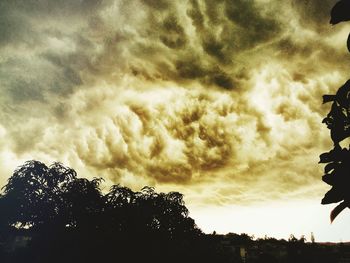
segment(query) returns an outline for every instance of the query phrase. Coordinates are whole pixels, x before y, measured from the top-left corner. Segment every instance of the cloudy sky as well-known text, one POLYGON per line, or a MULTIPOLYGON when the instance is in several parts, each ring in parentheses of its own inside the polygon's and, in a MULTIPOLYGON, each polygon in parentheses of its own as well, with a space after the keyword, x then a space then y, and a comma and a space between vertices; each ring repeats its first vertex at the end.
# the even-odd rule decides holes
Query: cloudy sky
POLYGON ((319 241, 350 241, 350 231, 347 226, 350 219, 350 211, 344 211, 331 226, 328 215, 333 206, 320 206, 320 200, 329 187, 321 181, 322 166, 317 164, 319 154, 332 148, 328 130, 320 123, 329 110, 329 105, 322 105, 321 95, 334 92, 347 80, 350 58, 345 46, 350 25, 329 26, 329 11, 337 0, 293 0, 289 1, 267 0, 65 0, 0 0, 0 184, 4 184, 15 168, 27 160, 35 159, 48 163, 59 161, 77 170, 80 176, 91 178, 98 176, 105 178, 105 189, 116 182, 138 191, 144 185, 155 186, 158 191, 179 191, 185 194, 186 203, 199 226, 206 231, 247 233, 287 238, 291 233, 308 237, 312 230, 319 241))

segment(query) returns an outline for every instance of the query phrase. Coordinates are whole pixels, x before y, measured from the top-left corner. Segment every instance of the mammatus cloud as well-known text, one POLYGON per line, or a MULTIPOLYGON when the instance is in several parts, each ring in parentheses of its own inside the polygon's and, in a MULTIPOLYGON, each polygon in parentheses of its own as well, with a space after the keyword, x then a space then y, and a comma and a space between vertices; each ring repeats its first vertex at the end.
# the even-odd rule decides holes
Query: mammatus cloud
MULTIPOLYGON (((6 166, 3 170, 2 183, 9 175, 10 171, 26 159, 39 159, 45 161, 60 161, 77 169, 81 176, 102 176, 110 183, 119 183, 136 188, 146 184, 184 192, 193 202, 222 204, 249 203, 264 200, 313 195, 309 189, 318 189, 321 171, 317 165, 318 155, 330 146, 327 131, 320 123, 328 108, 321 107, 321 95, 336 89, 346 78, 347 62, 344 58, 347 50, 339 50, 338 46, 342 41, 344 29, 330 30, 324 22, 328 17, 328 12, 317 9, 316 1, 305 4, 299 1, 284 3, 263 0, 205 1, 190 0, 181 2, 144 0, 136 1, 63 1, 57 2, 43 1, 2 1, 0 25, 0 72, 1 94, 0 133, 3 139, 0 145, 0 158, 6 166)), ((336 1, 326 1, 325 5, 330 6, 336 1)))

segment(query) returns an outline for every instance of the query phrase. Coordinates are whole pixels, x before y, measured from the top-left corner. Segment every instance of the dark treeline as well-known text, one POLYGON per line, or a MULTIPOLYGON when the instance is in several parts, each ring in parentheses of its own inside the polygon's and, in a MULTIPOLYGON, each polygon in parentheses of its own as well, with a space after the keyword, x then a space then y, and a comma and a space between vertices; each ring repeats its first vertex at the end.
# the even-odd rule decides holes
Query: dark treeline
POLYGON ((112 186, 107 194, 100 190, 101 179, 90 180, 78 177, 74 170, 59 163, 54 163, 49 167, 38 161, 29 161, 15 170, 0 194, 0 262, 9 263, 31 262, 35 263, 100 262, 136 262, 203 263, 207 262, 224 263, 288 263, 301 262, 334 263, 340 260, 350 252, 349 247, 329 246, 306 243, 304 238, 296 239, 293 235, 288 241, 269 238, 255 240, 246 234, 209 235, 202 232, 196 225, 184 203, 182 194, 177 192, 158 193, 151 187, 144 187, 140 192, 135 192, 128 188, 118 185, 112 186))
POLYGON ((103 193, 100 188, 101 179, 90 180, 83 178, 78 178, 75 171, 59 163, 54 163, 49 167, 38 161, 29 161, 16 169, 4 187, 0 199, 0 262, 102 262, 107 259, 116 262, 225 262, 223 257, 211 240, 206 238, 189 215, 184 203, 182 194, 177 192, 158 193, 151 187, 144 187, 140 192, 135 192, 128 188, 118 185, 111 186, 109 193, 103 193), (25 244, 21 248, 21 242, 25 244))

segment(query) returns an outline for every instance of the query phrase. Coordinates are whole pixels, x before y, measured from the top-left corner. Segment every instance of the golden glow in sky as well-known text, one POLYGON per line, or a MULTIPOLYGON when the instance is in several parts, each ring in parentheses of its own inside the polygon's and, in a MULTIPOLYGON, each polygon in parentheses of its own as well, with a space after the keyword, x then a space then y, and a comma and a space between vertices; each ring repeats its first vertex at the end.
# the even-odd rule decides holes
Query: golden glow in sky
POLYGON ((323 167, 317 164, 319 155, 331 148, 330 132, 320 123, 328 111, 328 105, 322 105, 322 95, 332 93, 347 80, 350 62, 346 47, 346 40, 349 29, 346 25, 329 26, 329 13, 336 0, 319 1, 235 0, 125 0, 39 1, 5 0, 0 3, 0 139, 1 185, 5 184, 12 171, 26 160, 36 159, 48 163, 59 161, 77 170, 79 175, 90 178, 100 176, 105 179, 105 187, 119 183, 137 190, 146 185, 155 186, 158 191, 179 191, 185 194, 186 203, 199 226, 206 231, 249 233, 258 236, 266 235, 285 238, 291 234, 308 236, 313 231, 318 241, 350 241, 350 234, 345 225, 350 220, 348 210, 330 226, 329 219, 330 206, 322 207, 319 202, 329 187, 321 181, 323 167))

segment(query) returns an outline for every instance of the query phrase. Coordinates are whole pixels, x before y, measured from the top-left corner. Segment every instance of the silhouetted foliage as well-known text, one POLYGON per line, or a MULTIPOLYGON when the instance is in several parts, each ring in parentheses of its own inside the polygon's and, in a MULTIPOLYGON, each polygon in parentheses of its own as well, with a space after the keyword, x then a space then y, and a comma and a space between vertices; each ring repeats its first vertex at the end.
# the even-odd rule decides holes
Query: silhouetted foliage
POLYGON ((64 197, 65 188, 76 179, 76 172, 72 169, 66 167, 59 163, 55 163, 48 167, 43 163, 36 161, 28 161, 17 169, 13 173, 4 189, 4 194, 0 196, 3 221, 9 226, 30 227, 41 227, 45 225, 58 224, 65 224, 62 217, 66 209, 64 197))
MULTIPOLYGON (((79 262, 102 262, 107 261, 118 262, 191 263, 196 262, 235 263, 282 262, 286 263, 299 262, 333 262, 339 257, 334 253, 329 255, 329 249, 320 248, 315 250, 306 243, 304 237, 297 239, 292 234, 289 241, 268 238, 255 240, 253 236, 231 233, 223 236, 218 234, 206 235, 197 227, 193 219, 189 217, 189 212, 185 205, 182 194, 177 192, 157 193, 154 188, 147 186, 136 192, 126 187, 114 184, 105 194, 100 188, 102 179, 96 178, 92 179, 78 178, 75 171, 57 162, 49 166, 37 161, 28 161, 14 171, 0 197, 0 261, 7 263, 33 262, 38 263, 79 262)), ((326 161, 330 156, 324 155, 326 161)))
MULTIPOLYGON (((335 95, 323 95, 323 103, 332 102, 331 110, 323 121, 330 130, 330 135, 335 147, 330 151, 320 155, 320 163, 325 163, 324 174, 322 178, 323 181, 331 186, 331 189, 327 192, 322 200, 322 204, 340 203, 331 213, 331 222, 335 219, 337 215, 350 205, 350 193, 349 189, 350 185, 350 177, 349 173, 350 169, 350 150, 347 148, 342 148, 340 144, 343 140, 350 137, 350 80, 340 87, 335 95)), ((331 24, 336 24, 341 22, 350 20, 350 1, 341 0, 335 5, 331 11, 331 24)))
POLYGON ((184 202, 182 194, 177 192, 157 193, 154 188, 146 186, 137 193, 126 187, 115 185, 111 187, 109 192, 103 193, 100 188, 102 179, 94 179, 78 178, 75 171, 59 163, 54 163, 49 167, 38 161, 28 161, 14 171, 0 197, 0 244, 3 242, 20 244, 17 237, 23 238, 28 244, 25 248, 16 249, 16 253, 4 253, 14 262, 34 262, 99 262, 103 259, 107 260, 111 256, 113 251, 118 251, 119 258, 127 259, 129 263, 143 260, 157 262, 162 262, 166 258, 168 262, 193 262, 194 258, 200 259, 204 256, 218 262, 218 254, 215 247, 210 245, 189 214, 184 202))
POLYGON ((350 11, 349 13, 350 7, 350 1, 346 0, 340 0, 342 1, 338 1, 332 9, 331 12, 331 18, 330 23, 334 25, 344 21, 349 21, 350 19, 350 11))

